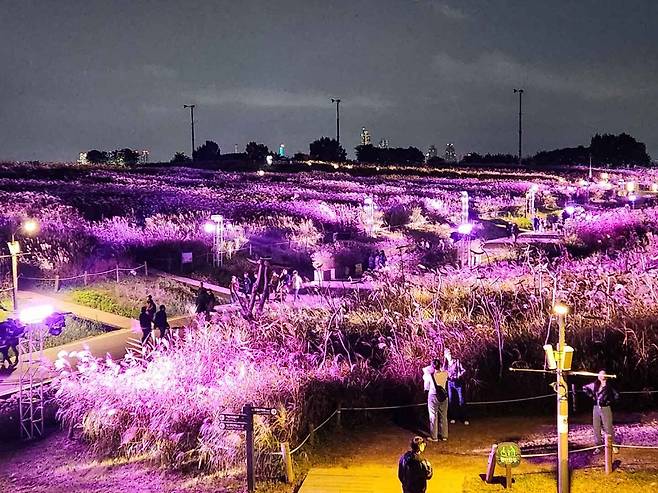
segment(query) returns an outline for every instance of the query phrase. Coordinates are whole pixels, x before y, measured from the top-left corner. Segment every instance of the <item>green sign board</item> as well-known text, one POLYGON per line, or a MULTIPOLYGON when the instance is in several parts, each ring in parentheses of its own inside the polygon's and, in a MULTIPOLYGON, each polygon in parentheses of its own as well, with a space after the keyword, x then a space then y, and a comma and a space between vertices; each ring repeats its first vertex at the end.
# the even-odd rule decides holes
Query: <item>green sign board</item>
POLYGON ((501 466, 514 467, 520 465, 521 459, 521 451, 517 443, 510 442, 505 442, 498 444, 496 451, 496 463, 501 466))

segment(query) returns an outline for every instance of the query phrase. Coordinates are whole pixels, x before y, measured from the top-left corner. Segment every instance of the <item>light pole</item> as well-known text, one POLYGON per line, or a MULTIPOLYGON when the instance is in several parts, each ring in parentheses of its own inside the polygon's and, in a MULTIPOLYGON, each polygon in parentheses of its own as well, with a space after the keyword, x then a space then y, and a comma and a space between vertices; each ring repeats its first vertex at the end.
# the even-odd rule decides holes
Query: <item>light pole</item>
POLYGON ((374 198, 368 194, 364 199, 364 210, 366 214, 366 233, 370 236, 374 236, 374 214, 376 206, 374 202, 374 198))
POLYGON ((554 306, 554 311, 558 317, 558 326, 559 330, 557 351, 560 356, 561 363, 557 365, 556 369, 557 385, 556 393, 557 397, 557 419, 558 441, 558 493, 569 493, 568 443, 568 432, 569 428, 568 413, 568 391, 563 372, 571 367, 564 368, 564 354, 566 353, 565 332, 565 320, 569 310, 567 306, 563 304, 558 304, 554 306))
POLYGON ((336 140, 339 145, 340 143, 340 124, 339 111, 339 107, 341 100, 342 99, 336 98, 331 98, 331 102, 336 104, 336 140))
POLYGON ((191 123, 191 133, 192 153, 190 157, 191 157, 192 161, 194 161, 195 140, 194 119, 194 109, 196 105, 194 104, 188 105, 186 104, 182 107, 190 109, 191 123))
POLYGON ((224 240, 225 221, 223 215, 216 214, 211 216, 211 222, 206 223, 204 227, 205 231, 209 233, 213 233, 213 264, 216 266, 223 266, 224 240))
POLYGON ((518 146, 518 164, 521 165, 522 163, 522 96, 525 90, 520 88, 518 89, 514 88, 514 93, 519 93, 519 102, 518 133, 519 137, 518 146))
MULTIPOLYGON (((18 282, 19 270, 18 257, 21 251, 20 244, 16 239, 16 235, 17 231, 13 231, 11 237, 11 241, 7 243, 11 257, 12 271, 12 294, 13 310, 18 311, 18 282)), ((37 233, 39 227, 37 222, 33 220, 27 220, 21 227, 24 233, 29 235, 37 233)))

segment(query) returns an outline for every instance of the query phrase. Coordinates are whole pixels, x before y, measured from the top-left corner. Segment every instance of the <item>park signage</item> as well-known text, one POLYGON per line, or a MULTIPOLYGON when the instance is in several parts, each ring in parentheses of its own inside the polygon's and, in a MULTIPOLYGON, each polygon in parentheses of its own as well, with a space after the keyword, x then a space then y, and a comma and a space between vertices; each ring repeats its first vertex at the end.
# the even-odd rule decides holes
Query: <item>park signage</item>
POLYGON ((273 416, 277 414, 276 408, 262 407, 256 407, 251 404, 245 404, 242 409, 242 413, 237 414, 223 413, 218 416, 218 427, 223 430, 228 431, 242 431, 246 432, 246 455, 247 477, 247 489, 249 493, 253 492, 255 488, 254 459, 253 415, 262 415, 273 416))

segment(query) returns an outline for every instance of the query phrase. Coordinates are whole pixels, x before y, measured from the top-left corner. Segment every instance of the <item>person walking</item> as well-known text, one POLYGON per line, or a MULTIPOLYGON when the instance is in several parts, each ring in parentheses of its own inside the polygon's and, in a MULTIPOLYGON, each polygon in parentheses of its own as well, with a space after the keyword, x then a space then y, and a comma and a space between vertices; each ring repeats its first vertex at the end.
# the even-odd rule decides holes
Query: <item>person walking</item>
POLYGON ((437 442, 440 439, 444 441, 448 440, 448 396, 446 388, 448 373, 441 370, 441 363, 438 358, 433 360, 431 364, 423 369, 424 390, 427 392, 430 433, 429 441, 437 442))
POLYGON ((155 315, 157 310, 156 304, 154 302, 152 298, 152 294, 147 296, 146 306, 146 310, 152 321, 153 321, 155 315))
POLYGON ((465 426, 470 424, 467 418, 464 394, 463 390, 465 369, 458 358, 453 358, 450 348, 444 349, 444 357, 443 370, 448 373, 448 413, 451 418, 449 423, 454 424, 456 419, 460 420, 465 426))
POLYGON ((285 302, 288 293, 290 288, 291 277, 287 270, 288 269, 283 269, 280 275, 279 286, 280 298, 281 302, 285 302))
POLYGON ((292 280, 291 278, 293 292, 294 296, 293 297, 293 301, 297 301, 299 298, 299 292, 302 287, 303 283, 303 281, 297 270, 295 270, 294 272, 293 270, 292 280))
POLYGON ((207 311, 207 307, 209 299, 208 297, 208 293, 205 287, 204 288, 202 282, 196 296, 195 303, 196 308, 195 310, 197 315, 201 313, 205 313, 207 311))
POLYGON ((242 290, 246 297, 247 301, 249 301, 252 290, 253 283, 250 276, 249 277, 249 273, 245 272, 244 271, 242 282, 242 290))
POLYGON ((231 297, 231 302, 234 303, 239 301, 239 292, 241 291, 240 287, 240 283, 237 277, 238 276, 233 275, 231 279, 229 286, 230 293, 231 297))
POLYGON ((410 443, 410 450, 403 454, 399 460, 398 469, 398 478, 401 483, 403 493, 425 493, 427 489, 427 481, 431 479, 433 475, 433 470, 430 462, 422 457, 422 455, 426 447, 426 442, 421 436, 415 436, 410 443))
POLYGON ((167 332, 169 328, 167 317, 166 309, 165 305, 160 305, 159 309, 156 313, 154 317, 153 322, 154 327, 160 331, 160 337, 164 339, 168 336, 167 332))
POLYGON ((148 314, 146 306, 142 306, 140 315, 139 316, 139 322, 143 335, 141 341, 143 345, 146 342, 151 333, 152 329, 152 317, 148 314))
MULTIPOLYGON (((600 447, 603 443, 601 432, 602 424, 606 434, 611 436, 614 443, 613 415, 611 406, 619 400, 619 394, 609 383, 607 379, 605 370, 601 370, 596 381, 583 387, 584 393, 592 399, 594 403, 592 414, 593 418, 593 429, 595 441, 597 447, 594 451, 595 454, 600 453, 600 447)), ((617 447, 612 447, 615 454, 619 451, 617 447)))

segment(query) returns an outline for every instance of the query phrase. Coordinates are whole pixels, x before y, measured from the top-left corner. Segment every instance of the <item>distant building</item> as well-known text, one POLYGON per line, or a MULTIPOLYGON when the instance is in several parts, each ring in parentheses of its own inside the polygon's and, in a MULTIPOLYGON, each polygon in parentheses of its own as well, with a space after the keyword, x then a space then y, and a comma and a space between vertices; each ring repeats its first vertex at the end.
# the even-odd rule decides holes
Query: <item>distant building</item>
POLYGON ((90 164, 88 160, 87 159, 87 152, 85 151, 79 153, 79 157, 77 163, 81 165, 86 165, 90 164))
POLYGON ((361 145, 370 145, 371 143, 371 137, 369 131, 365 128, 367 127, 362 127, 361 134, 361 145))
POLYGON ((438 156, 438 152, 437 149, 434 145, 430 145, 428 148, 426 155, 426 159, 428 159, 433 158, 438 156))
POLYGON ((285 155, 285 146, 282 142, 279 147, 278 155, 281 157, 284 157, 285 155))
POLYGON ((139 155, 139 163, 142 164, 147 164, 149 161, 150 150, 142 150, 138 151, 139 155))
POLYGON ((379 144, 379 148, 388 149, 389 147, 389 143, 388 139, 384 138, 380 140, 379 144))
POLYGON ((448 143, 445 148, 444 157, 445 161, 448 162, 456 162, 457 160, 454 144, 450 143, 448 143))

